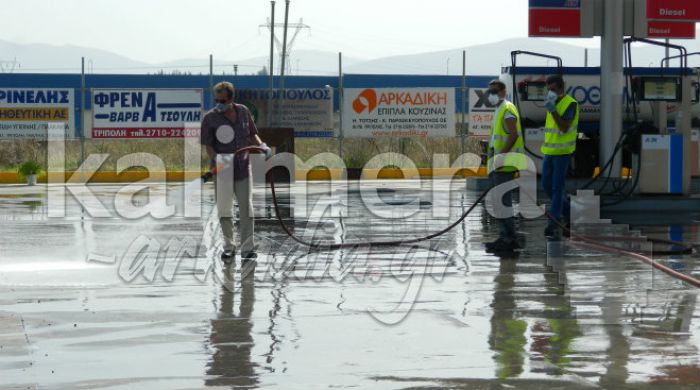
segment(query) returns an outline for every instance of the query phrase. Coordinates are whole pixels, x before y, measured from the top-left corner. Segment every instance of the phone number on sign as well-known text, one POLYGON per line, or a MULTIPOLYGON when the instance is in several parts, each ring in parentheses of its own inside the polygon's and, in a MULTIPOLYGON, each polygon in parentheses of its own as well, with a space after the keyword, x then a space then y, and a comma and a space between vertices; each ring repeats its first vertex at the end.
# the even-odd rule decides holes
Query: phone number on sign
POLYGON ((115 128, 94 128, 92 132, 92 138, 172 138, 195 137, 199 137, 200 133, 200 128, 115 128))

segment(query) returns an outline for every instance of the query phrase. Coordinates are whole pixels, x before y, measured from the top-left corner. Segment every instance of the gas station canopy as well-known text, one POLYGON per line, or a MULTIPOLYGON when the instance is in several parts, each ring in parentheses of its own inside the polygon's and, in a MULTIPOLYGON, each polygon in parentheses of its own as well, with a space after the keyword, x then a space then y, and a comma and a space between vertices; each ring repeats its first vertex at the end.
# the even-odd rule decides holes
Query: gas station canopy
MULTIPOLYGON (((624 35, 642 38, 653 38, 694 39, 696 35, 695 23, 700 21, 700 1, 672 0, 623 0, 624 6, 624 16, 623 29, 624 35)), ((529 37, 588 37, 601 36, 603 29, 603 0, 529 0, 529 37)))

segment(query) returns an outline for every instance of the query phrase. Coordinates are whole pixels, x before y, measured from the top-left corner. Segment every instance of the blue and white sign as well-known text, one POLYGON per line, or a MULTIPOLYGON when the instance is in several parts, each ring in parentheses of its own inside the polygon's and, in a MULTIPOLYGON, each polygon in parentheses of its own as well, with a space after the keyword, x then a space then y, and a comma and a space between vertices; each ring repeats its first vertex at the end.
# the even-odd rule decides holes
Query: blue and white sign
POLYGON ((495 111, 495 107, 488 102, 488 89, 484 88, 469 88, 469 110, 468 112, 469 134, 473 136, 489 136, 491 128, 495 111))
POLYGON ((92 112, 93 124, 91 134, 92 138, 170 138, 199 137, 199 125, 186 125, 190 123, 200 123, 203 115, 203 89, 94 89, 92 96, 92 112))
POLYGON ((64 126, 66 138, 75 138, 75 111, 74 90, 70 88, 0 88, 0 139, 46 139, 49 123, 59 123, 64 126))

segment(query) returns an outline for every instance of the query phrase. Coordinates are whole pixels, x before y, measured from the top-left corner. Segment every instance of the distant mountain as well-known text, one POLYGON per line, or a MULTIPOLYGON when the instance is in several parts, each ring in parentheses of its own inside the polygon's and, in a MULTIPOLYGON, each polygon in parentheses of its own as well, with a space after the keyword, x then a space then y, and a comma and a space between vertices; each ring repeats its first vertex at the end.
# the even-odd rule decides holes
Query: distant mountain
MULTIPOLYGON (((500 72, 500 68, 511 64, 511 51, 519 50, 554 55, 562 57, 564 66, 584 66, 585 48, 552 40, 538 39, 518 38, 487 44, 467 47, 460 49, 388 57, 362 62, 345 68, 346 73, 376 73, 445 74, 462 74, 462 50, 466 50, 466 72, 470 75, 494 75, 500 72)), ((660 59, 664 57, 664 49, 655 47, 634 45, 632 54, 634 66, 658 66, 660 59)), ((554 61, 530 56, 518 56, 518 65, 555 65, 554 61)), ((591 48, 588 52, 588 66, 600 66, 600 50, 591 48)), ((687 47, 689 53, 700 51, 700 40, 679 41, 678 43, 687 47)), ((689 61, 690 65, 700 66, 700 57, 695 56, 689 61)), ((672 51, 671 55, 677 54, 672 51)))
MULTIPOLYGON (((86 60, 86 73, 113 73, 136 74, 155 73, 162 70, 164 73, 181 72, 196 74, 209 72, 209 58, 189 58, 154 64, 135 60, 105 50, 68 45, 60 46, 44 44, 17 44, 0 40, 0 61, 11 61, 16 59, 20 66, 13 71, 25 73, 69 73, 80 72, 80 59, 84 56, 86 60)), ((287 75, 316 75, 320 74, 335 75, 338 71, 338 53, 309 50, 292 51, 290 62, 291 69, 286 70, 287 75)), ((233 65, 238 63, 238 74, 254 74, 269 65, 269 56, 240 59, 224 59, 214 56, 214 71, 218 74, 225 73, 230 74, 234 73, 233 65)), ((342 61, 347 65, 353 65, 361 61, 355 58, 344 56, 342 61)), ((279 72, 279 57, 275 57, 275 73, 279 72)))
POLYGON ((59 46, 44 44, 17 44, 6 41, 0 40, 0 60, 7 61, 17 60, 20 65, 14 71, 19 72, 44 73, 67 73, 80 72, 81 62, 81 57, 86 56, 86 68, 92 67, 96 68, 101 65, 103 69, 99 73, 116 73, 110 69, 130 70, 125 73, 132 73, 149 64, 125 57, 106 50, 68 45, 59 46))
MULTIPOLYGON (((492 75, 497 74, 502 66, 507 66, 511 64, 510 52, 516 50, 524 50, 545 53, 555 53, 565 59, 563 64, 573 66, 583 66, 584 48, 577 46, 551 41, 530 39, 513 39, 487 44, 442 51, 387 57, 364 62, 346 68, 347 73, 402 73, 425 74, 450 74, 457 75, 462 73, 462 51, 466 50, 466 66, 467 74, 474 75, 492 75)), ((518 63, 523 65, 530 64, 547 65, 547 60, 530 57, 522 57, 518 63)))
MULTIPOLYGON (((584 66, 584 47, 543 39, 519 38, 449 50, 388 57, 366 60, 343 56, 343 73, 392 74, 444 74, 459 75, 462 71, 462 49, 467 51, 467 75, 496 75, 501 67, 510 65, 510 51, 523 50, 557 55, 562 57, 565 66, 584 66)), ((153 73, 162 71, 166 73, 181 72, 196 74, 208 74, 208 58, 190 58, 154 64, 136 60, 105 50, 68 45, 58 46, 43 44, 17 44, 0 40, 0 60, 5 61, 16 59, 20 65, 14 72, 51 73, 67 73, 80 72, 80 56, 86 57, 86 69, 88 73, 153 73)), ((338 71, 338 54, 333 52, 301 50, 292 52, 287 75, 335 75, 338 71)), ((239 59, 224 59, 214 56, 215 74, 233 74, 233 63, 238 64, 238 74, 254 74, 270 63, 267 56, 239 59)), ((663 48, 642 46, 633 48, 634 66, 657 66, 664 53, 663 48)), ((553 61, 525 56, 519 58, 519 65, 554 65, 553 61)), ((588 66, 599 66, 599 49, 588 49, 588 66)), ((687 47, 689 53, 700 51, 700 39, 677 42, 687 47)), ((700 57, 692 57, 690 64, 700 65, 700 57)), ((275 60, 275 73, 279 73, 279 56, 275 60)))
MULTIPOLYGON (((291 52, 289 64, 291 69, 287 68, 284 72, 289 75, 336 75, 338 71, 338 53, 309 50, 300 50, 291 52)), ((223 72, 227 74, 233 73, 233 65, 237 63, 239 74, 255 74, 264 67, 269 68, 269 57, 265 56, 241 59, 222 59, 214 56, 215 73, 219 74, 223 72)), ((155 68, 162 67, 166 73, 173 68, 194 73, 207 73, 209 67, 208 58, 198 59, 191 58, 150 65, 155 68)), ((359 59, 343 56, 343 64, 352 65, 359 63, 359 59)), ((279 73, 280 57, 276 56, 274 60, 275 74, 279 73)))

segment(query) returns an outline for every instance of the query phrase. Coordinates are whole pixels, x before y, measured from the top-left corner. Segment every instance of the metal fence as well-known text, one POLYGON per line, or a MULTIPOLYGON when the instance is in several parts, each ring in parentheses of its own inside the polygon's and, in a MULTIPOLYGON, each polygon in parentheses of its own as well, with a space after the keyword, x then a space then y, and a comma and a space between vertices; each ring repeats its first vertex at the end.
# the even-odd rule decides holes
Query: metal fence
MULTIPOLYGON (((94 88, 131 88, 150 89, 173 88, 198 88, 203 90, 203 104, 205 108, 213 106, 213 85, 221 81, 230 81, 239 89, 267 89, 271 91, 278 91, 282 82, 285 88, 327 88, 332 89, 334 133, 333 137, 308 137, 296 139, 297 153, 303 159, 321 152, 337 152, 345 161, 348 167, 361 167, 371 155, 384 152, 396 152, 408 155, 421 167, 431 165, 430 156, 435 153, 447 153, 453 158, 466 151, 478 151, 478 141, 471 139, 468 130, 469 88, 485 88, 492 76, 467 76, 465 66, 461 76, 445 75, 421 75, 343 74, 342 59, 339 55, 339 72, 337 76, 286 76, 283 82, 278 76, 256 75, 214 75, 211 57, 210 74, 190 75, 176 74, 172 75, 160 74, 139 75, 119 74, 85 74, 85 67, 80 74, 0 74, 0 90, 4 88, 65 88, 74 90, 75 101, 74 114, 77 139, 67 141, 66 155, 67 163, 66 169, 75 169, 86 155, 92 153, 107 153, 111 156, 101 169, 112 169, 117 158, 125 154, 136 152, 150 152, 162 156, 169 169, 186 169, 180 161, 181 139, 89 139, 86 129, 90 127, 92 104, 91 93, 94 88), (455 88, 455 126, 454 137, 377 139, 346 138, 343 126, 343 90, 351 88, 455 88)), ((11 170, 23 161, 32 159, 40 162, 45 159, 46 142, 39 139, 0 139, 0 169, 11 170)))

